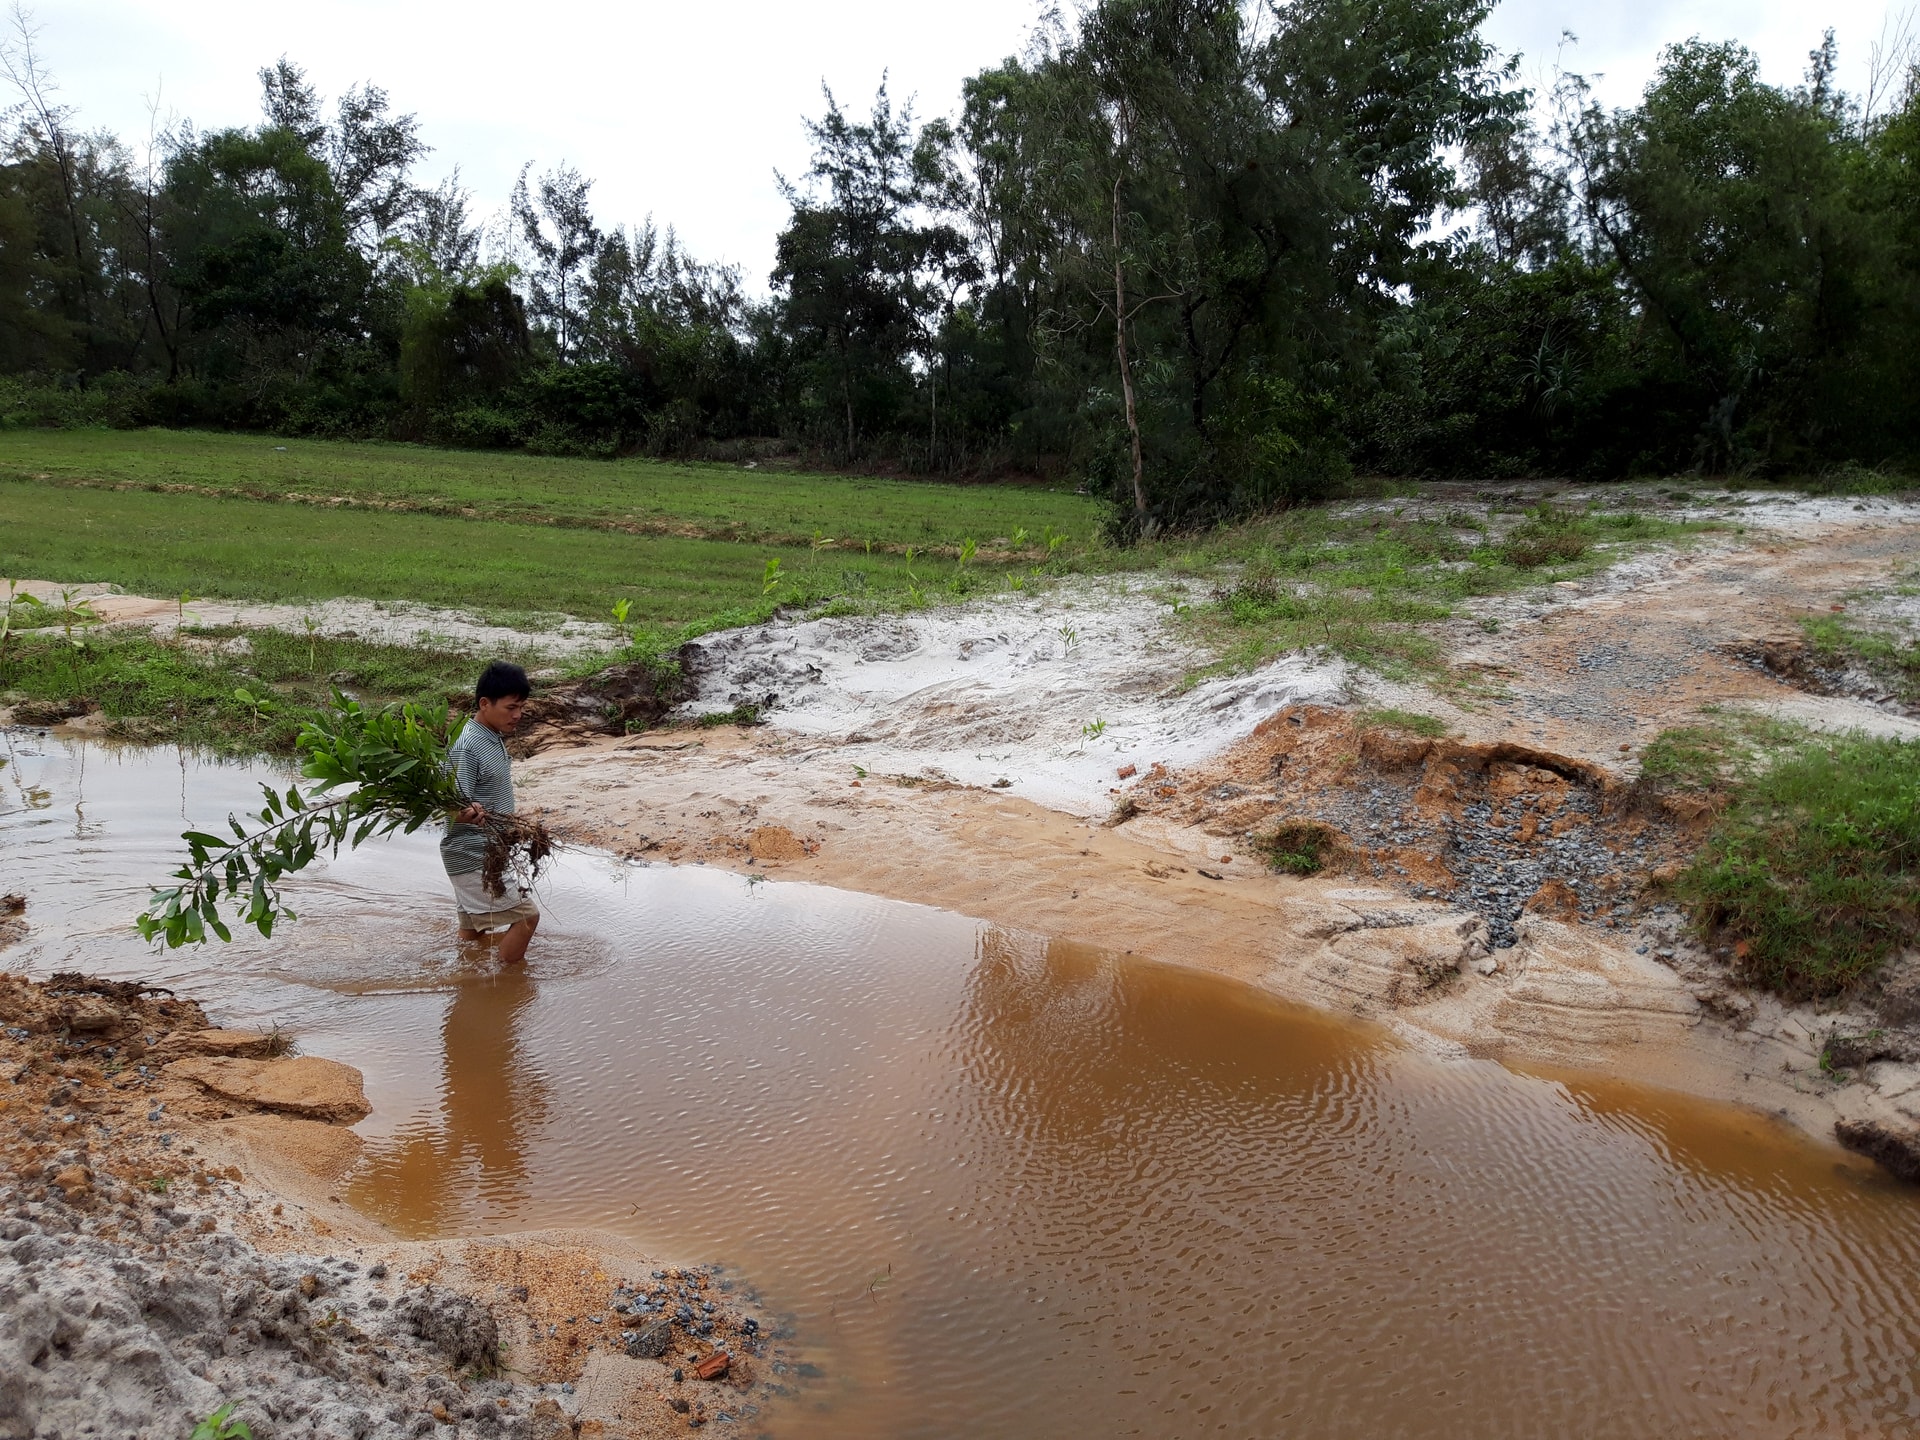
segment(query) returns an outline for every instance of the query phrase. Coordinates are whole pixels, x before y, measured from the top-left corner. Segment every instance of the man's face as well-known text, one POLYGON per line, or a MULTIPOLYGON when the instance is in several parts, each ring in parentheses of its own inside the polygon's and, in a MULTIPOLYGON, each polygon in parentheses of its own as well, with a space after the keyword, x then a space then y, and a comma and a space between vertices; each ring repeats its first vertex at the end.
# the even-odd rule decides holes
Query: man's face
POLYGON ((475 716, 480 722, 501 735, 511 734, 517 727, 526 703, 525 697, 507 696, 496 700, 480 699, 475 716))

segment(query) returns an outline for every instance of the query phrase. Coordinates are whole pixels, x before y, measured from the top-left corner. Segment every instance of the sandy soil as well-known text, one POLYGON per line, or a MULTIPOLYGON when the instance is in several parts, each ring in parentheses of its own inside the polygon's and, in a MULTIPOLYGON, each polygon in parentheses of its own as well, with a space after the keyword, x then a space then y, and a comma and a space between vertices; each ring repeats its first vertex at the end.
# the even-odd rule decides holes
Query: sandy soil
POLYGON ((1866 1009, 1815 1011, 1744 993, 1682 937, 1677 916, 1646 900, 1646 882, 1687 852, 1699 818, 1629 805, 1637 748, 1707 705, 1756 705, 1832 724, 1920 734, 1885 696, 1809 694, 1765 657, 1798 643, 1796 619, 1878 585, 1920 551, 1920 511, 1908 505, 1770 501, 1742 513, 1747 533, 1645 554, 1590 582, 1485 603, 1458 620, 1449 638, 1464 687, 1400 687, 1302 658, 1182 695, 1170 680, 1187 659, 1128 581, 1085 582, 1036 601, 1010 599, 939 615, 774 624, 708 641, 693 659, 700 690, 688 714, 771 698, 770 724, 751 730, 665 730, 624 738, 535 737, 518 774, 522 803, 564 822, 578 837, 648 861, 716 864, 927 903, 1022 928, 1231 974, 1294 999, 1375 1017, 1418 1045, 1534 1066, 1601 1070, 1777 1113, 1824 1135, 1849 1118, 1911 1129, 1920 1114, 1920 1049, 1832 1075, 1819 1064, 1825 1039, 1881 1027, 1866 1009), (1301 809, 1300 788, 1340 792, 1353 815, 1343 873, 1302 880, 1268 873, 1252 843, 1264 825, 1301 809), (1401 706, 1445 719, 1456 737, 1438 754, 1364 744, 1352 712, 1364 704, 1401 706), (1347 732, 1291 789, 1275 763, 1294 728, 1347 732), (1057 638, 1063 622, 1080 631, 1071 652, 1057 638), (1097 739, 1080 729, 1093 716, 1109 720, 1097 739), (1123 798, 1134 818, 1107 823, 1123 798))
POLYGON ((304 635, 310 620, 317 635, 386 644, 529 652, 556 659, 611 650, 621 643, 611 626, 561 617, 535 631, 492 624, 467 612, 407 603, 380 603, 346 597, 302 606, 234 602, 196 598, 183 605, 176 599, 133 595, 105 583, 64 586, 57 581, 23 580, 18 592, 59 607, 65 598, 85 602, 102 625, 145 628, 162 637, 197 628, 273 629, 304 635))
POLYGON ((275 1037, 209 1028, 199 1006, 136 986, 63 975, 39 984, 0 974, 0 1065, 12 1082, 0 1106, 0 1437, 62 1437, 105 1433, 173 1440, 228 1400, 257 1437, 424 1435, 562 1440, 575 1435, 679 1435, 725 1415, 744 1419, 779 1393, 773 1336, 747 1293, 711 1268, 667 1264, 601 1234, 549 1232, 461 1240, 401 1241, 342 1203, 332 1188, 358 1158, 361 1142, 347 1126, 368 1113, 358 1071, 320 1058, 280 1056, 275 1037), (700 1380, 694 1365, 724 1349, 729 1361, 718 1379, 700 1380))
MULTIPOLYGON (((1445 719, 1470 740, 1511 739, 1614 767, 1662 729, 1690 721, 1708 704, 1747 706, 1830 727, 1920 736, 1920 724, 1864 676, 1854 677, 1851 694, 1813 695, 1795 686, 1794 661, 1805 649, 1798 623, 1803 616, 1847 611, 1857 591, 1885 590, 1896 571, 1920 558, 1920 509, 1879 503, 1872 512, 1835 511, 1834 502, 1810 502, 1801 513, 1777 502, 1746 518, 1755 531, 1740 541, 1721 537, 1686 551, 1653 550, 1587 583, 1479 604, 1452 623, 1446 640, 1454 667, 1490 692, 1479 703, 1455 704, 1436 694, 1419 695, 1421 709, 1445 719), (1499 624, 1491 634, 1480 626, 1484 618, 1499 624)), ((1900 612, 1853 603, 1913 636, 1920 633, 1900 612)))

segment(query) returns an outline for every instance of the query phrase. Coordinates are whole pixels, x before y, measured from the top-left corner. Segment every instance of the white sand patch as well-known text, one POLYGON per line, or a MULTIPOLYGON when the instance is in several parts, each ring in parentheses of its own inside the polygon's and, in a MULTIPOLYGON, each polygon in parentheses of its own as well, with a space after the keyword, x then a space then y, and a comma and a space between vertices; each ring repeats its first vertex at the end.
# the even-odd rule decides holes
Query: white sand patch
POLYGON ((84 599, 104 625, 144 627, 163 637, 183 628, 228 626, 306 634, 311 620, 314 634, 330 638, 354 638, 375 643, 471 651, 534 651, 555 659, 617 649, 621 643, 611 626, 559 616, 537 630, 495 625, 464 611, 404 602, 376 602, 345 597, 303 606, 193 599, 186 602, 127 594, 114 585, 90 584, 67 587, 56 582, 28 580, 20 583, 19 592, 58 607, 64 594, 76 601, 84 599))
POLYGON ((1287 704, 1334 699, 1348 689, 1349 668, 1341 662, 1291 655, 1246 675, 1218 678, 1183 690, 1184 677, 1207 658, 1168 632, 1166 605, 1145 592, 1161 580, 1104 579, 1069 582, 1038 596, 1007 595, 948 609, 900 615, 771 623, 697 641, 699 691, 686 713, 713 713, 745 704, 770 705, 769 721, 790 732, 835 744, 844 763, 878 774, 909 774, 1002 788, 1043 805, 1080 815, 1104 815, 1124 785, 1117 771, 1132 764, 1142 776, 1155 762, 1184 767, 1219 753, 1287 704))
POLYGON ((1712 520, 1732 521, 1756 529, 1803 538, 1817 538, 1841 527, 1870 526, 1904 526, 1920 523, 1920 503, 1881 497, 1815 496, 1793 493, 1759 495, 1730 492, 1699 497, 1674 511, 1676 518, 1699 521, 1712 520))
POLYGON ((1868 702, 1842 697, 1800 695, 1769 701, 1733 701, 1734 708, 1803 726, 1816 732, 1834 734, 1856 732, 1875 738, 1920 740, 1920 722, 1890 713, 1868 702))

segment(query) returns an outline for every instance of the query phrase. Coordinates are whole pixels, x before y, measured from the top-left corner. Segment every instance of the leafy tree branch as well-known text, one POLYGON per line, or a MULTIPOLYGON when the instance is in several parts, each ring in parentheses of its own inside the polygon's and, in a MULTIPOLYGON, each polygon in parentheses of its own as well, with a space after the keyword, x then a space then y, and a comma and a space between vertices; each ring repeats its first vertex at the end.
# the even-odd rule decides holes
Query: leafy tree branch
MULTIPOLYGON (((232 940, 229 916, 270 938, 279 920, 298 918, 280 894, 280 882, 324 854, 334 856, 374 838, 413 831, 466 809, 469 804, 446 764, 447 749, 459 731, 445 710, 406 705, 370 711, 337 691, 331 716, 305 724, 295 745, 308 787, 262 785, 263 808, 249 815, 252 828, 230 814, 231 837, 195 830, 183 832, 189 858, 172 876, 179 884, 157 889, 135 923, 143 937, 172 948, 209 939, 232 940)), ((554 849, 544 824, 513 816, 487 814, 480 823, 489 843, 483 876, 491 893, 503 893, 508 873, 530 881, 554 849)))

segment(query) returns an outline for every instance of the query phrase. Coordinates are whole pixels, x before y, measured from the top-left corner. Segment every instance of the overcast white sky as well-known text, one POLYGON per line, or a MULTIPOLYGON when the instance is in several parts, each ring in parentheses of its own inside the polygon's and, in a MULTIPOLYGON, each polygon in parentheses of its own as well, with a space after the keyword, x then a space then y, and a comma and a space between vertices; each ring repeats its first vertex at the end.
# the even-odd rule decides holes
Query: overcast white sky
MULTIPOLYGON (((258 119, 256 69, 284 53, 306 67, 326 96, 364 79, 387 88, 397 108, 417 113, 433 150, 424 172, 434 178, 458 164, 484 215, 500 207, 522 162, 541 168, 565 159, 596 179, 595 210, 604 225, 644 217, 674 226, 696 256, 742 264, 750 289, 762 290, 784 211, 772 171, 800 172, 808 159, 800 117, 818 112, 820 82, 862 109, 885 69, 896 98, 916 97, 921 116, 956 110, 962 78, 1021 49, 1041 7, 1035 0, 810 0, 737 0, 709 5, 679 0, 387 0, 36 0, 43 55, 85 122, 134 137, 146 131, 145 98, 159 92, 165 106, 206 129, 258 119)), ((1562 31, 1579 35, 1566 66, 1604 77, 1602 97, 1625 104, 1644 86, 1662 44, 1692 36, 1739 39, 1760 54, 1767 79, 1797 81, 1824 26, 1837 29, 1846 80, 1855 84, 1889 8, 1885 0, 1680 0, 1504 0, 1488 25, 1494 43, 1522 54, 1529 76, 1551 68, 1562 31)))

